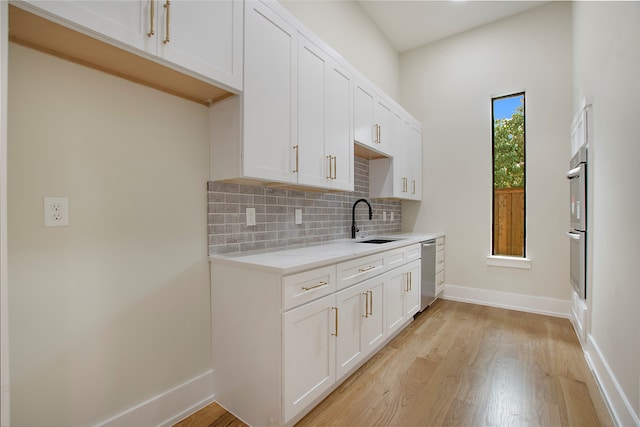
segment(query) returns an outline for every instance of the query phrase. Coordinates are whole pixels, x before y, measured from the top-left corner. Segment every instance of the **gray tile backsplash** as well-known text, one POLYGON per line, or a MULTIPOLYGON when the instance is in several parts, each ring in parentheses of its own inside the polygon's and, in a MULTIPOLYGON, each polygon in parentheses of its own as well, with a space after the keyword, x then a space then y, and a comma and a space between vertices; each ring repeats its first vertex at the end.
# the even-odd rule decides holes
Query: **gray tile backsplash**
POLYGON ((356 157, 354 162, 355 180, 354 192, 343 192, 327 193, 286 189, 275 187, 249 186, 222 182, 208 182, 208 216, 209 254, 216 254, 242 252, 250 250, 276 248, 331 241, 350 237, 352 208, 354 202, 360 198, 365 198, 371 203, 373 210, 373 220, 368 220, 368 210, 366 204, 360 203, 356 209, 356 221, 360 230, 359 235, 377 235, 401 232, 402 213, 400 201, 368 199, 369 165, 368 160, 356 157), (249 207, 256 209, 256 226, 247 226, 245 211, 249 207), (302 209, 302 224, 298 225, 294 224, 294 211, 297 207, 302 209), (383 212, 386 212, 386 221, 383 221, 383 212), (391 222, 392 212, 394 217, 391 222))

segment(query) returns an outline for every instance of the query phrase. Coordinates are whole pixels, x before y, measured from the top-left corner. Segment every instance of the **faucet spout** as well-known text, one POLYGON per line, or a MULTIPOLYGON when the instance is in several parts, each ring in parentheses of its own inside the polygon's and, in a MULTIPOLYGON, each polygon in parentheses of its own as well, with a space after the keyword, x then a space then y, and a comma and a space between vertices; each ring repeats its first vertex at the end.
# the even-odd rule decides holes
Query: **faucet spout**
POLYGON ((356 238, 356 232, 359 231, 356 224, 355 217, 355 209, 357 205, 361 202, 363 202, 367 204, 369 211, 369 220, 372 220, 373 214, 372 208, 370 204, 367 200, 363 198, 364 199, 359 199, 353 204, 352 211, 352 219, 351 234, 351 238, 354 239, 356 238))

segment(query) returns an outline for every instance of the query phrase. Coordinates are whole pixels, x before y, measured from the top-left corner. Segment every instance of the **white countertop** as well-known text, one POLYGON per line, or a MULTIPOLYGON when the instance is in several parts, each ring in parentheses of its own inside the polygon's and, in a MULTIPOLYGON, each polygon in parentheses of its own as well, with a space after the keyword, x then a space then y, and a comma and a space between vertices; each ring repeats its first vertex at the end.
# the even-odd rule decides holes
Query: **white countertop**
POLYGON ((283 249, 258 251, 210 256, 210 262, 215 263, 223 263, 241 265, 253 268, 285 275, 341 262, 379 252, 401 247, 444 236, 444 233, 404 233, 400 234, 377 236, 366 236, 364 240, 374 238, 386 238, 399 239, 393 242, 383 244, 357 243, 358 240, 363 240, 363 238, 338 240, 320 244, 283 249))

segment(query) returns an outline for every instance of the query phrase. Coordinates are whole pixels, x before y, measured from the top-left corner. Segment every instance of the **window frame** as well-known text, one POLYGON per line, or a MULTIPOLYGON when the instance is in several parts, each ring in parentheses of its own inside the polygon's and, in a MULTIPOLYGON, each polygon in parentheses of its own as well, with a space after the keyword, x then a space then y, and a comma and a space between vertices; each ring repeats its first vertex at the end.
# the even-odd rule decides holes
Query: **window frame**
POLYGON ((492 180, 491 189, 492 195, 491 212, 491 240, 490 245, 491 249, 490 254, 487 259, 489 265, 500 266, 510 266, 518 268, 530 268, 530 260, 527 256, 527 152, 527 121, 526 92, 524 90, 508 94, 491 97, 491 168, 492 180), (495 183, 495 117, 494 104, 496 100, 519 97, 522 96, 524 113, 523 158, 524 156, 523 179, 523 208, 524 212, 523 219, 523 239, 522 256, 498 254, 495 253, 495 217, 496 213, 495 204, 496 200, 495 183), (516 261, 512 266, 510 261, 516 261), (521 260, 526 262, 521 264, 521 260))

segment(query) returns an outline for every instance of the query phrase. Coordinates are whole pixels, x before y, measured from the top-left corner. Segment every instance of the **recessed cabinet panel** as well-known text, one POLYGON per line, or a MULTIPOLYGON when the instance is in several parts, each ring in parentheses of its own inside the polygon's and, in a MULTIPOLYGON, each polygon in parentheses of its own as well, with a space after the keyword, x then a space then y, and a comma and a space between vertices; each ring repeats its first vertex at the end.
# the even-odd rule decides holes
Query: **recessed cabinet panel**
POLYGON ((326 139, 325 128, 326 119, 325 114, 325 104, 327 65, 325 55, 307 40, 300 36, 300 47, 298 51, 298 136, 297 146, 298 156, 296 171, 299 184, 322 187, 327 185, 328 169, 325 165, 325 143, 326 139))
POLYGON ((296 40, 296 30, 259 2, 246 2, 245 11, 245 65, 244 88, 244 140, 243 159, 245 176, 282 182, 291 182, 295 179, 292 175, 295 160, 293 127, 295 98, 293 98, 294 74, 293 54, 296 40))
POLYGON ((367 312, 369 294, 366 291, 366 281, 365 283, 351 287, 337 293, 337 297, 339 312, 339 335, 337 338, 337 377, 339 378, 345 374, 352 368, 356 366, 365 356, 364 345, 363 332, 365 316, 367 312))
POLYGON ((336 321, 335 295, 331 295, 284 313, 283 317, 284 357, 283 364, 286 368, 284 372, 284 419, 286 423, 298 412, 318 397, 335 382, 335 335, 339 326, 336 321))
POLYGON ((297 183, 317 187, 353 191, 353 143, 351 93, 352 78, 348 72, 341 67, 323 51, 303 36, 299 34, 298 65, 298 98, 297 109, 298 115, 297 130, 296 167, 297 183))
POLYGON ((326 106, 326 156, 330 188, 348 191, 354 190, 353 104, 352 99, 352 91, 353 77, 348 71, 333 61, 330 61, 327 79, 326 106))

